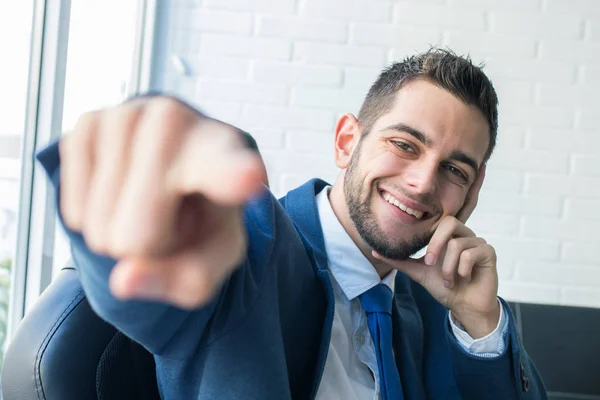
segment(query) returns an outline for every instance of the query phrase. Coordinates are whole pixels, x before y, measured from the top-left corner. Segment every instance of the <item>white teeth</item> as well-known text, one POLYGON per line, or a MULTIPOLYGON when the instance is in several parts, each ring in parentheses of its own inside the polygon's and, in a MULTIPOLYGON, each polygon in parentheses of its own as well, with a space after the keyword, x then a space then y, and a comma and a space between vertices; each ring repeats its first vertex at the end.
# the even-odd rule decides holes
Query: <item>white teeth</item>
POLYGON ((418 219, 421 219, 423 217, 424 213, 423 211, 414 210, 404 205, 387 193, 384 193, 383 198, 389 203, 394 205, 409 214, 414 216, 418 219))

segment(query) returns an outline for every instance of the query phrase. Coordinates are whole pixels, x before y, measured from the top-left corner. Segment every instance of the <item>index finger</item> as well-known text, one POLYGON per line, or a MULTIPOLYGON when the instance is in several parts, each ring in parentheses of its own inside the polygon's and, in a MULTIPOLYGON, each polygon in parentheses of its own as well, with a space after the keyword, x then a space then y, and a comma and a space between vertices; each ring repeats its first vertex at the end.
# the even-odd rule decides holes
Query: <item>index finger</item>
POLYGON ((209 120, 203 122, 196 128, 196 132, 191 132, 179 156, 172 169, 170 179, 177 191, 186 194, 198 193, 217 203, 225 205, 238 205, 246 202, 250 197, 263 189, 264 185, 268 184, 266 169, 260 154, 246 145, 243 135, 240 131, 217 121, 209 120))
POLYGON ((444 219, 437 228, 428 245, 427 249, 427 253, 425 257, 425 263, 428 265, 434 265, 442 251, 448 243, 453 237, 472 237, 476 236, 475 233, 460 221, 453 217, 448 216, 444 219))
POLYGON ((479 195, 485 176, 486 169, 487 165, 483 163, 479 170, 475 180, 471 186, 467 194, 464 205, 459 211, 456 216, 457 219, 462 222, 465 223, 470 216, 474 210, 477 204, 479 195))

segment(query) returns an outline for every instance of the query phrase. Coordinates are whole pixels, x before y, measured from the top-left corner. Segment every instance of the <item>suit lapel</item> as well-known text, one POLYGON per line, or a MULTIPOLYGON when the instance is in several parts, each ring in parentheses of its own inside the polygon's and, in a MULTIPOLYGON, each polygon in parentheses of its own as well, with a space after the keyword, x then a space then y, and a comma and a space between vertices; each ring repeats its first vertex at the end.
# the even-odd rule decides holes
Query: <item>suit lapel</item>
POLYGON ((327 270, 328 266, 327 255, 325 249, 324 239, 319 217, 315 196, 328 184, 320 179, 313 179, 301 186, 289 192, 281 201, 289 216, 305 244, 305 247, 313 253, 314 257, 316 270, 327 270))
POLYGON ((316 396, 326 362, 330 343, 334 314, 335 301, 328 266, 328 260, 315 197, 328 183, 318 179, 313 179, 287 194, 281 201, 303 242, 310 259, 316 275, 325 293, 326 307, 316 372, 313 382, 311 398, 316 396))

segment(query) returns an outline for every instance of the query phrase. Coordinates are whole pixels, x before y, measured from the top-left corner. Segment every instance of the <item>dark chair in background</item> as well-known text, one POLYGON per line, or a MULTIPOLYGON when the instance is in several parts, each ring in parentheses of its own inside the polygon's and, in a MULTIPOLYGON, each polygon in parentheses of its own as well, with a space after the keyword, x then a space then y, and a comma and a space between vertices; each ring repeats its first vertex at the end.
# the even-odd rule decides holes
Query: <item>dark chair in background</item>
POLYGON ((529 354, 534 361, 544 381, 551 400, 600 400, 600 309, 592 308, 544 305, 521 303, 511 303, 522 341, 529 354))
POLYGON ((85 297, 74 266, 69 265, 62 270, 59 275, 44 292, 34 307, 24 318, 11 342, 5 357, 2 375, 2 400, 142 400, 159 399, 156 381, 154 360, 151 354, 98 317, 90 307, 85 297))

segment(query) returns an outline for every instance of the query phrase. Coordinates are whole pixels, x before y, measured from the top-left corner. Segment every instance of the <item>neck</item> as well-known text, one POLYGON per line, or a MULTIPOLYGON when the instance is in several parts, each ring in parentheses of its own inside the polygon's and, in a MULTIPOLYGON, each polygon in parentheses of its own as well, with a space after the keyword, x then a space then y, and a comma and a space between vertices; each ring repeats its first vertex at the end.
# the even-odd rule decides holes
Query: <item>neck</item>
POLYGON ((374 258, 371 253, 372 249, 361 237, 351 219, 345 198, 343 187, 343 174, 339 175, 329 194, 329 200, 334 213, 341 224, 352 240, 373 266, 381 278, 386 277, 393 268, 390 266, 379 260, 374 258))

